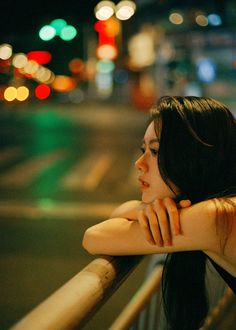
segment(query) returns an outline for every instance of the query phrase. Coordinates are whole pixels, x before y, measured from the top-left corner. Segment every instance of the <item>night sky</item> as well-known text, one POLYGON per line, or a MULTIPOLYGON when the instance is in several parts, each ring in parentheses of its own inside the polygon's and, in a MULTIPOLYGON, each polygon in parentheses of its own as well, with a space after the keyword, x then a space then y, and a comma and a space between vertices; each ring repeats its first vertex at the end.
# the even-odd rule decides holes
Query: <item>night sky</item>
POLYGON ((87 22, 95 20, 93 8, 100 1, 96 0, 79 0, 57 1, 52 0, 28 1, 23 0, 12 1, 2 0, 0 7, 0 36, 2 40, 7 36, 14 34, 19 35, 22 33, 29 33, 41 26, 46 24, 55 18, 63 18, 71 22, 72 25, 77 23, 81 24, 87 22))

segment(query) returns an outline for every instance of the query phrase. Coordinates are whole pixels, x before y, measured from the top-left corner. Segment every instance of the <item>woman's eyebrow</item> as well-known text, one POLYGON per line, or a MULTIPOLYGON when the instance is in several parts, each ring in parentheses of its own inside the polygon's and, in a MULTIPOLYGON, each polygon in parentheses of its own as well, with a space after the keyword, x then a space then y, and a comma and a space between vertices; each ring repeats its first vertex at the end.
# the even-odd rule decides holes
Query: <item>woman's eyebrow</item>
MULTIPOLYGON (((153 143, 159 143, 159 142, 158 138, 153 138, 155 139, 152 139, 149 141, 148 142, 149 145, 153 143)), ((142 144, 146 144, 145 140, 143 138, 142 143, 142 144)))

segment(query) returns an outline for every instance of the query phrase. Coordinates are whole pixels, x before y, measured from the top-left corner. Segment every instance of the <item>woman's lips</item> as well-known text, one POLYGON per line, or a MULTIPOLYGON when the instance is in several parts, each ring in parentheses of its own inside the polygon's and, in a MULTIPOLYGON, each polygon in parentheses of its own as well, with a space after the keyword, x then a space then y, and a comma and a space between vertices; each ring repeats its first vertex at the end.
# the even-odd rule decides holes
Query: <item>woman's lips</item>
POLYGON ((145 189, 150 187, 150 184, 145 181, 141 178, 138 179, 140 183, 140 187, 141 189, 145 189))

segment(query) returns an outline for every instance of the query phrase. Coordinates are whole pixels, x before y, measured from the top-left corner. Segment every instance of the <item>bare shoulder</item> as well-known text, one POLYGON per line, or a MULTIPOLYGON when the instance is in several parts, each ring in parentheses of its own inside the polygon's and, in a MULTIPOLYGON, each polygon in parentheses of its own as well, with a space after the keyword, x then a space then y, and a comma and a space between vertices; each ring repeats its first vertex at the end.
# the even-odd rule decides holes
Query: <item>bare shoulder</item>
POLYGON ((181 221, 185 226, 188 222, 194 224, 196 220, 196 222, 202 226, 208 228, 213 228, 217 229, 216 227, 219 223, 219 227, 223 221, 223 218, 231 219, 232 229, 234 226, 236 231, 236 197, 230 197, 232 198, 222 199, 223 200, 214 199, 203 201, 199 203, 195 204, 190 207, 186 208, 180 210, 181 221), (216 221, 218 218, 218 222, 216 221))
POLYGON ((228 217, 222 220, 227 223, 223 226, 222 230, 226 227, 227 234, 227 238, 225 244, 225 250, 224 248, 225 256, 227 257, 234 262, 236 268, 236 248, 235 250, 236 242, 236 197, 235 197, 228 199, 228 204, 226 205, 226 209, 228 217))

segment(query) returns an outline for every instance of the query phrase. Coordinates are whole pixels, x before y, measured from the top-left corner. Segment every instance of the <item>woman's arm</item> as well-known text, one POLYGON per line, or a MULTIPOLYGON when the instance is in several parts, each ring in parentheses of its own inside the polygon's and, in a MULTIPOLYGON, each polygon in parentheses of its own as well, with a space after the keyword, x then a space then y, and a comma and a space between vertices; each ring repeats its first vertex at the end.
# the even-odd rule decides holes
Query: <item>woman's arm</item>
POLYGON ((139 207, 143 204, 142 201, 136 200, 130 200, 118 206, 112 213, 110 217, 111 218, 116 218, 120 217, 125 218, 128 220, 137 220, 137 211, 139 207))
POLYGON ((171 245, 173 235, 177 235, 181 232, 179 215, 178 208, 183 208, 188 207, 192 204, 190 200, 181 200, 177 205, 172 198, 165 198, 163 199, 155 199, 152 203, 146 204, 140 201, 136 200, 129 201, 122 204, 113 211, 110 218, 124 218, 128 220, 139 221, 140 226, 145 237, 147 241, 154 244, 158 244, 160 246, 167 245, 171 245))
POLYGON ((162 247, 150 243, 145 239, 138 221, 129 221, 124 218, 109 219, 90 228, 85 233, 83 243, 84 248, 89 252, 93 254, 124 255, 147 254, 162 253, 179 251, 198 250, 208 250, 216 253, 220 253, 220 239, 216 232, 215 216, 216 212, 214 203, 211 201, 206 201, 194 205, 190 207, 179 210, 181 229, 181 235, 172 235, 172 245, 170 246, 165 245, 162 247))

